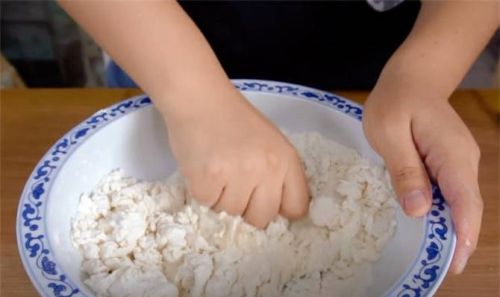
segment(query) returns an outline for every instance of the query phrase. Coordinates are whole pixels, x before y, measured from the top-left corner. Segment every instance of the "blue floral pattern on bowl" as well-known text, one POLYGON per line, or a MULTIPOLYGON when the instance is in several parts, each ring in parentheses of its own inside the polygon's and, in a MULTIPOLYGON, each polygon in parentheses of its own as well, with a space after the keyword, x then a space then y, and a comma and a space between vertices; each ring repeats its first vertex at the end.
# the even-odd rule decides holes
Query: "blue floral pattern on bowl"
MULTIPOLYGON (((151 100, 145 96, 138 96, 118 103, 108 108, 99 111, 67 133, 50 149, 36 166, 26 184, 19 203, 17 218, 17 238, 19 251, 25 268, 33 283, 41 295, 58 297, 87 296, 66 275, 57 265, 48 241, 45 223, 46 205, 52 181, 64 162, 78 146, 99 129, 113 121, 129 113, 151 104, 151 100)), ((432 296, 443 278, 450 263, 451 256, 449 251, 453 251, 456 239, 451 222, 450 212, 439 189, 433 186, 433 204, 431 210, 425 219, 426 227, 426 236, 418 257, 412 266, 384 296, 411 297, 432 296)), ((362 120, 362 107, 346 99, 324 91, 287 83, 257 80, 233 80, 235 87, 244 92, 263 92, 287 95, 319 103, 356 119, 362 120)))

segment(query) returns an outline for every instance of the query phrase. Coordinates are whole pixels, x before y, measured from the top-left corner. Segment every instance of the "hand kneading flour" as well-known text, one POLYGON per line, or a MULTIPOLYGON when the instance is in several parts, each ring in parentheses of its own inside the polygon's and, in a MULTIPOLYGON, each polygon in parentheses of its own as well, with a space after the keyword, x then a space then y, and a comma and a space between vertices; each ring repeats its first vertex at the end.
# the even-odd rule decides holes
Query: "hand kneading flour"
POLYGON ((82 269, 85 283, 99 296, 135 297, 172 296, 261 296, 265 297, 280 296, 329 296, 365 296, 364 288, 371 283, 371 263, 378 259, 381 250, 394 233, 396 201, 385 170, 382 166, 372 165, 355 151, 323 138, 318 133, 305 133, 290 136, 304 163, 312 198, 308 217, 294 223, 280 217, 263 231, 245 223, 240 217, 232 217, 224 213, 216 213, 198 204, 187 195, 182 178, 176 173, 165 182, 143 182, 123 175, 120 170, 114 171, 105 177, 91 193, 82 195, 77 214, 72 223, 72 240, 83 256, 82 269))

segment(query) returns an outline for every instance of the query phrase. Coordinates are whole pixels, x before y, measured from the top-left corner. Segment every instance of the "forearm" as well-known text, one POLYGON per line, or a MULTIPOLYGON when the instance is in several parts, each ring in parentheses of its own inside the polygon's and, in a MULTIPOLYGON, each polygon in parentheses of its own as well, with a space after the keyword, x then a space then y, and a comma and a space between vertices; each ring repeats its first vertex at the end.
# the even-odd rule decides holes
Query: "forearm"
POLYGON ((413 29, 408 37, 390 59, 381 74, 371 97, 384 96, 399 99, 411 97, 421 99, 442 99, 446 100, 461 81, 467 71, 498 27, 499 23, 498 15, 499 7, 496 1, 487 2, 451 1, 433 1, 424 2, 413 29))
POLYGON ((214 89, 219 94, 232 91, 232 87, 217 59, 204 37, 178 4, 174 1, 60 1, 61 5, 118 63, 152 98, 159 109, 168 117, 191 117, 190 113, 201 111, 209 105, 217 105, 216 98, 211 98, 214 89))

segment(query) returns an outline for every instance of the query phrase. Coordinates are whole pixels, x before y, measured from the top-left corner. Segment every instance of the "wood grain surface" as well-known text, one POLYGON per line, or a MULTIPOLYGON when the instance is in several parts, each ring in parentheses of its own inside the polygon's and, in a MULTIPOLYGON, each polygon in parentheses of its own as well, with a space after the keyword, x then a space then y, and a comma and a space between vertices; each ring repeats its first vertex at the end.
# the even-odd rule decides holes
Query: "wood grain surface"
MULTIPOLYGON (((120 100, 141 93, 138 89, 26 89, 24 90, 5 90, 0 92, 1 123, 1 176, 0 217, 1 221, 0 296, 14 296, 19 297, 38 296, 22 266, 17 250, 15 228, 16 211, 22 189, 29 175, 40 158, 63 134, 96 111, 120 100)), ((499 296, 499 260, 500 243, 499 238, 500 227, 499 200, 499 143, 500 95, 498 90, 476 91, 456 91, 451 98, 452 104, 471 130, 481 148, 482 154, 480 173, 480 185, 485 205, 482 230, 478 249, 471 259, 465 272, 459 276, 448 275, 436 296, 440 297, 499 296)), ((359 103, 364 102, 368 92, 336 92, 359 103)))

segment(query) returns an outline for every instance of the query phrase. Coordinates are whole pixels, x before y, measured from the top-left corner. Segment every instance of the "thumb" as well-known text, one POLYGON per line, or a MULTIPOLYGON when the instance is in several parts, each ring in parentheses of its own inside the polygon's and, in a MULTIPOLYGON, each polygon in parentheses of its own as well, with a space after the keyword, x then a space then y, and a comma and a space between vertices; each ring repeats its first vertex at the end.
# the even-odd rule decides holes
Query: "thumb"
MULTIPOLYGON (((394 189, 402 207, 407 215, 415 217, 419 217, 425 215, 430 209, 432 202, 431 191, 428 176, 420 159, 408 151, 406 156, 403 156, 399 159, 393 156, 387 157, 391 161, 385 163, 392 165, 387 165, 391 178, 394 189)), ((403 152, 399 152, 402 156, 403 152)))
POLYGON ((424 215, 430 210, 432 203, 432 194, 429 178, 422 160, 414 143, 410 126, 408 130, 400 128, 392 129, 391 133, 384 133, 377 135, 374 147, 384 160, 390 175, 392 184, 401 205, 407 215, 415 217, 419 217, 424 215))

